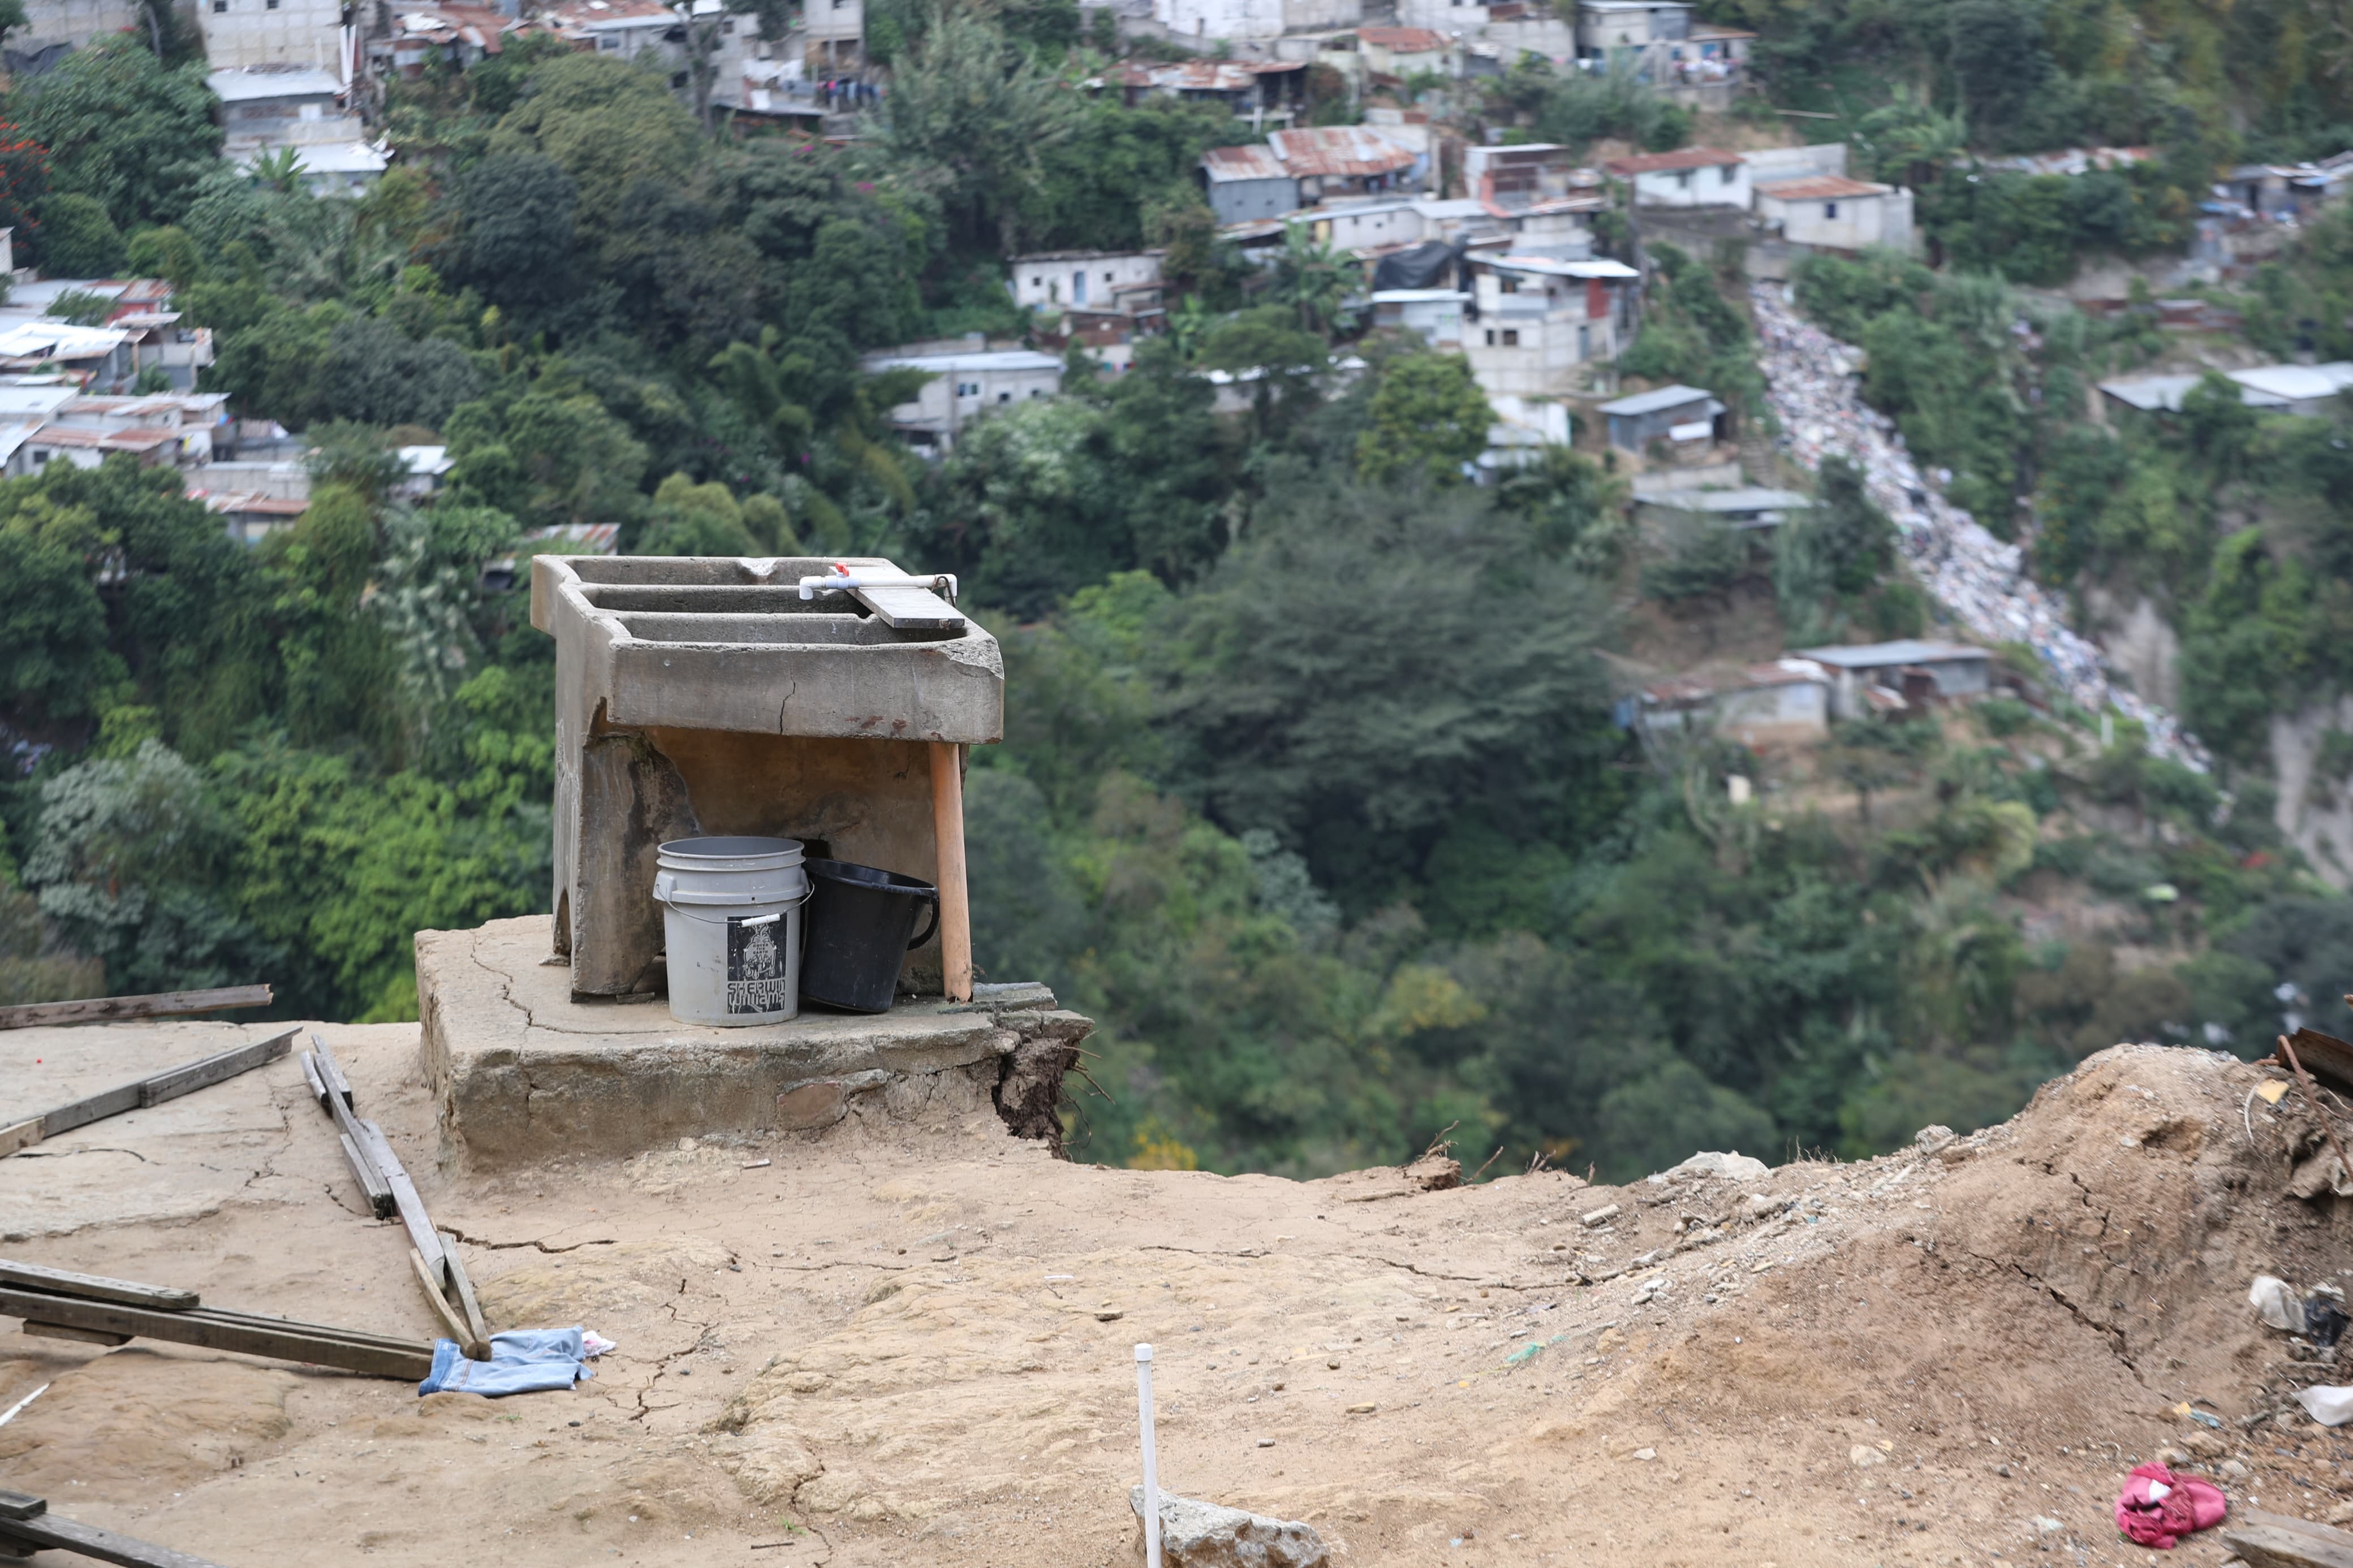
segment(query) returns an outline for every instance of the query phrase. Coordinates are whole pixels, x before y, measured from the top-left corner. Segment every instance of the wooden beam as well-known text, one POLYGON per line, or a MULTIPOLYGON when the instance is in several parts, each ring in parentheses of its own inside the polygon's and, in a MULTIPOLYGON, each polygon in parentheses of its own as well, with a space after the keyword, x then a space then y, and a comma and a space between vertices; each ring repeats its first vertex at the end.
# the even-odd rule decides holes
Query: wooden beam
POLYGON ((420 1381, 430 1373, 433 1349, 428 1342, 391 1339, 356 1331, 209 1308, 166 1311, 53 1294, 0 1284, 0 1314, 33 1322, 146 1338, 221 1351, 328 1366, 374 1376, 420 1381))
POLYGON ((208 1012, 270 1005, 272 987, 264 984, 47 1003, 0 1007, 0 1029, 196 1015, 208 1012))
POLYGON ((220 1568, 209 1560, 67 1519, 44 1510, 28 1517, 14 1518, 0 1512, 0 1542, 70 1552, 128 1568, 220 1568))
POLYGON ((2221 1542, 2253 1568, 2353 1568, 2353 1534, 2303 1520, 2257 1510, 2235 1511, 2221 1531, 2221 1542))
POLYGON ((0 1126, 0 1158, 38 1142, 43 1135, 44 1118, 39 1115, 16 1123, 0 1126))
POLYGON ((445 1260, 452 1291, 470 1331, 472 1341, 481 1345, 481 1354, 476 1357, 470 1343, 469 1354, 475 1359, 488 1359, 491 1333, 473 1286, 465 1269, 459 1248, 454 1244, 445 1247, 445 1260))
POLYGON ((23 1122, 0 1131, 0 1157, 88 1123, 173 1100, 241 1074, 283 1057, 290 1047, 295 1030, 268 1039, 220 1052, 49 1110, 37 1119, 38 1132, 26 1136, 23 1122))
POLYGON ((331 1093, 339 1096, 343 1106, 348 1110, 356 1109, 352 1088, 339 1063, 320 1036, 314 1031, 311 1036, 314 1065, 321 1083, 322 1094, 331 1093))
POLYGON ((371 1142, 363 1124, 353 1115, 351 1090, 339 1065, 318 1035, 312 1034, 314 1051, 301 1056, 311 1092, 334 1121, 345 1155, 375 1217, 390 1218, 396 1210, 394 1193, 385 1169, 371 1154, 371 1142))
POLYGON ((973 969, 962 795, 962 747, 954 742, 932 742, 930 751, 935 837, 940 940, 945 997, 954 1002, 969 1002, 972 997, 973 969))
POLYGON ((18 1520, 32 1518, 46 1510, 46 1500, 26 1494, 0 1489, 0 1518, 18 1520))
POLYGON ((68 1271, 0 1258, 0 1282, 58 1294, 146 1307, 161 1310, 185 1310, 201 1305, 196 1292, 68 1271))

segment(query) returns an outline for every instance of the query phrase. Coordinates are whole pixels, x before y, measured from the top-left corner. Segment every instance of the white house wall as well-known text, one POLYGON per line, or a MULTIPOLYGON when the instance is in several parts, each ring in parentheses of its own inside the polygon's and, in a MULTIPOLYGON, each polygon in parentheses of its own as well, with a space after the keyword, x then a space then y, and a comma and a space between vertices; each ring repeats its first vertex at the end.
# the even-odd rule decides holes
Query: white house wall
POLYGON ((26 0, 26 25, 10 42, 20 53, 32 53, 61 42, 80 47, 100 37, 134 26, 143 26, 142 9, 125 0, 26 0))
POLYGON ((1636 200, 1639 205, 1662 207, 1751 206, 1751 181, 1744 164, 1727 164, 1683 170, 1662 170, 1637 174, 1633 181, 1636 200))
POLYGON ((331 0, 197 0, 196 16, 203 33, 207 61, 213 69, 273 64, 312 66, 342 78, 347 73, 339 63, 342 34, 342 7, 331 0))

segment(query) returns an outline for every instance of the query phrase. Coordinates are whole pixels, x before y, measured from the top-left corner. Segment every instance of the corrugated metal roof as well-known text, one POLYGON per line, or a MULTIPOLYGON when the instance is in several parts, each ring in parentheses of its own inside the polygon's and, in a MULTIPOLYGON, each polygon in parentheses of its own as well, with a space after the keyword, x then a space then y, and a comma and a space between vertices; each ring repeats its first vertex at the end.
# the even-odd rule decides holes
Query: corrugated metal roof
POLYGON ((1745 161, 1740 153, 1705 146, 1695 146, 1672 152, 1644 154, 1609 162, 1603 167, 1610 174, 1623 177, 1644 174, 1739 164, 1745 161))
POLYGON ((1295 177, 1296 172, 1281 162, 1271 148, 1261 145, 1210 148, 1203 155, 1203 166, 1211 182, 1289 179, 1295 177))
POLYGON ((1633 416, 1713 399, 1712 392, 1678 384, 1652 391, 1630 395, 1600 405, 1598 411, 1607 416, 1633 416))
POLYGON ((324 70, 308 68, 291 69, 259 68, 219 69, 207 74, 207 86, 225 104, 289 97, 338 96, 344 90, 342 81, 324 70))
POLYGON ((1863 669, 1991 658, 1988 649, 1949 642, 1905 639, 1870 645, 1818 647, 1802 650, 1802 658, 1837 668, 1863 669))
POLYGON ((1411 166, 1417 155, 1379 135, 1372 127, 1335 126, 1283 130, 1271 133, 1268 142, 1288 173, 1301 176, 1366 177, 1395 173, 1411 166))

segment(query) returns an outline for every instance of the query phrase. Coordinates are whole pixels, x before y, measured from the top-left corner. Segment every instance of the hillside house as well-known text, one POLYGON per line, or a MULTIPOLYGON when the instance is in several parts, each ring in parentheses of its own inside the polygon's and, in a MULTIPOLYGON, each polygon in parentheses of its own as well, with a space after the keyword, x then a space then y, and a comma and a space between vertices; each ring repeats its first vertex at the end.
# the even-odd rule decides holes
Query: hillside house
POLYGON ((1716 207, 1750 208, 1753 195, 1746 163, 1741 153, 1703 146, 1665 153, 1642 154, 1606 163, 1605 172, 1630 184, 1634 205, 1675 208, 1716 207))
POLYGON ((1152 17, 1179 37, 1240 40, 1271 40, 1291 35, 1355 28, 1363 21, 1363 0, 1153 0, 1152 17))
POLYGON ((1192 60, 1170 62, 1124 60, 1085 84, 1091 91, 1118 93, 1123 103, 1133 108, 1156 97, 1218 105, 1256 128, 1288 126, 1306 111, 1306 60, 1241 61, 1192 60))
POLYGON ((1606 419, 1609 444, 1626 451, 1642 452, 1653 442, 1666 442, 1671 447, 1712 444, 1721 438, 1725 406, 1706 390, 1677 384, 1627 396, 1600 405, 1598 410, 1606 419))
POLYGON ((1638 269, 1609 259, 1567 260, 1545 256, 1472 256, 1470 259, 1475 321, 1465 323, 1461 345, 1480 385, 1492 397, 1541 398, 1575 391, 1590 379, 1585 368, 1614 359, 1626 321, 1625 286, 1640 279, 1638 269))
POLYGON ((912 344, 863 355, 861 363, 868 374, 899 369, 919 370, 930 376, 914 399, 890 411, 892 426, 911 445, 934 455, 945 454, 972 421, 1014 405, 1059 395, 1064 363, 1053 355, 1025 349, 990 349, 983 342, 948 342, 912 344))
POLYGON ((346 28, 342 0, 196 0, 194 17, 203 36, 205 58, 215 69, 271 66, 321 69, 339 83, 353 76, 360 62, 354 57, 359 29, 346 28))
POLYGON ((1851 253, 1876 246, 1910 255, 1915 245, 1913 194, 1901 187, 1851 179, 1841 175, 1820 175, 1753 184, 1756 216, 1788 242, 1820 249, 1851 253))
POLYGON ((1630 55, 1644 79, 1655 82, 1664 79, 1670 49, 1689 38, 1694 5, 1675 0, 1577 0, 1575 32, 1577 56, 1580 65, 1589 69, 1603 68, 1615 58, 1630 55))
POLYGON ((1076 250, 1039 253, 1015 258, 1009 264, 1016 304, 1025 310, 1071 308, 1109 310, 1146 297, 1156 305, 1162 284, 1163 248, 1133 252, 1076 250))
POLYGON ((1437 75, 1451 79, 1462 74, 1460 42, 1432 28, 1408 26, 1366 26, 1356 30, 1366 74, 1375 85, 1395 87, 1419 75, 1437 75))
POLYGON ((1299 208, 1299 180, 1266 144, 1210 148, 1203 154, 1200 169, 1207 200, 1220 225, 1242 224, 1278 218, 1299 208))
POLYGON ((1802 649, 1802 657, 1824 666, 1831 673, 1831 716, 1842 720, 1982 696, 1990 689, 1991 656, 1986 649, 1953 643, 1909 639, 1870 645, 1802 649))
POLYGON ((1299 205, 1305 206, 1335 197, 1368 196, 1397 190, 1424 189, 1430 162, 1370 126, 1334 126, 1289 129, 1273 132, 1266 140, 1276 159, 1298 182, 1299 205))
MULTIPOLYGON (((2222 374, 2238 387, 2242 404, 2258 410, 2311 416, 2328 413, 2337 406, 2340 395, 2353 387, 2353 362, 2335 362, 2311 365, 2279 363, 2222 374)), ((2099 389, 2113 409, 2147 415, 2179 413, 2184 397, 2203 380, 2202 374, 2173 374, 2111 379, 2099 384, 2099 389)))
POLYGON ((1705 731, 1749 747, 1814 742, 1827 738, 1832 679, 1826 668, 1809 658, 1787 658, 1731 670, 1694 673, 1647 685, 1635 696, 1633 718, 1646 732, 1705 731))

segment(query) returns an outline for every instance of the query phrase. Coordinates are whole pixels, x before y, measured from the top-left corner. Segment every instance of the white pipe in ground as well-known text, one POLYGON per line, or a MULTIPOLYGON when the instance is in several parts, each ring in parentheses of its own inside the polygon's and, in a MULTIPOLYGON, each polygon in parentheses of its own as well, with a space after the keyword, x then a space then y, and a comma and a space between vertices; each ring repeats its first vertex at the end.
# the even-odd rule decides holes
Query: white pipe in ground
POLYGON ((1155 1422, 1151 1375, 1153 1351, 1149 1343, 1135 1344, 1143 1469, 1143 1505, 1146 1568, 1162 1568, 1161 1536, 1155 1439, 1155 1422))

